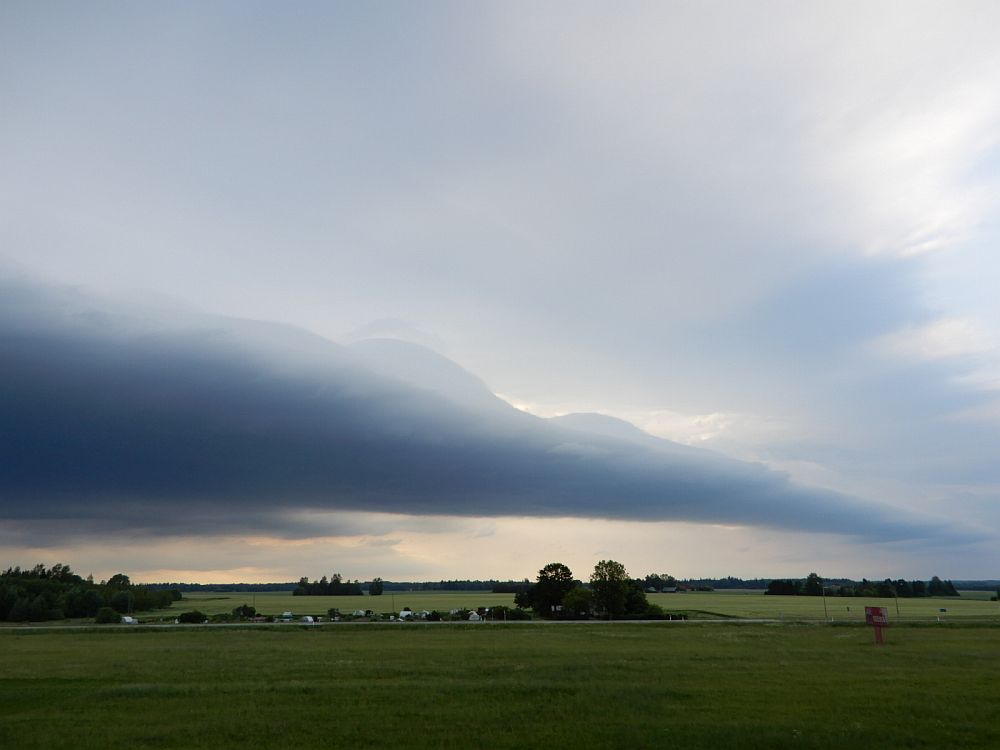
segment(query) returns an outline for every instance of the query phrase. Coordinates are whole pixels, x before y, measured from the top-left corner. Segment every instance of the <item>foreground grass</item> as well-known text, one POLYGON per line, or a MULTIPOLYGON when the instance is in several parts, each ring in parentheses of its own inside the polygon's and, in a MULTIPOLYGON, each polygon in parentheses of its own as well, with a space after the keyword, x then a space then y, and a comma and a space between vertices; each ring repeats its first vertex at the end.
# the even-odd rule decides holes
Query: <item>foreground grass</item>
POLYGON ((597 748, 643 747, 840 748, 854 745, 923 748, 1000 746, 996 717, 1000 688, 992 678, 1000 658, 1000 628, 904 627, 889 630, 889 645, 875 649, 870 630, 860 627, 706 624, 554 626, 416 625, 238 630, 128 630, 0 634, 0 748, 212 747, 256 746, 444 747, 472 742, 494 748, 547 746, 597 748))

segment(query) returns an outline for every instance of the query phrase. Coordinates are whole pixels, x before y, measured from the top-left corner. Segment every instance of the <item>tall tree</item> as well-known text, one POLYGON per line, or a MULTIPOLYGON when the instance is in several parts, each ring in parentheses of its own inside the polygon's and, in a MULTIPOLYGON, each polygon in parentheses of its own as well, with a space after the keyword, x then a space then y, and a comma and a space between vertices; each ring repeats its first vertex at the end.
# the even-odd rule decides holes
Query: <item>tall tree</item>
POLYGON ((551 617, 556 607, 561 606, 564 598, 568 592, 574 588, 575 583, 572 572, 564 563, 551 563, 546 565, 539 571, 536 584, 532 588, 530 592, 530 599, 532 608, 543 617, 551 617))
POLYGON ((106 585, 109 589, 118 590, 125 590, 131 586, 131 582, 129 576, 123 573, 118 573, 109 578, 106 585))
POLYGON ((383 580, 379 577, 375 577, 369 586, 369 595, 375 596, 382 595, 383 591, 383 580))
POLYGON ((607 615, 609 619, 624 614, 626 610, 627 597, 630 580, 624 567, 621 563, 611 560, 602 560, 596 564, 590 579, 594 603, 598 610, 607 615))

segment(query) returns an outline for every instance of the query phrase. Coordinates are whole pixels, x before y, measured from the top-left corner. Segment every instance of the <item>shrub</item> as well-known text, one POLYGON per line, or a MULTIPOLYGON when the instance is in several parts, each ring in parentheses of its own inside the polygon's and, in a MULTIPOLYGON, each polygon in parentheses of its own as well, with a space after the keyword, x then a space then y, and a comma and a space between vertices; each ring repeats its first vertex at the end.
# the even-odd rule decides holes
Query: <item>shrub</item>
POLYGON ((112 608, 110 607, 101 607, 97 612, 95 618, 95 623, 100 624, 115 624, 121 622, 121 615, 112 608))
POLYGON ((232 615, 241 619, 246 619, 255 617, 257 613, 255 607, 244 604, 237 607, 232 610, 232 615))
POLYGON ((524 609, 508 607, 503 605, 499 605, 491 608, 491 618, 496 621, 531 620, 530 615, 524 609))
POLYGON ((646 619, 654 620, 667 619, 664 610, 659 605, 653 604, 649 604, 642 616, 646 619))
POLYGON ((207 616, 199 611, 195 610, 189 612, 185 612, 178 615, 177 619, 179 623, 188 623, 199 624, 204 622, 207 618, 207 616))

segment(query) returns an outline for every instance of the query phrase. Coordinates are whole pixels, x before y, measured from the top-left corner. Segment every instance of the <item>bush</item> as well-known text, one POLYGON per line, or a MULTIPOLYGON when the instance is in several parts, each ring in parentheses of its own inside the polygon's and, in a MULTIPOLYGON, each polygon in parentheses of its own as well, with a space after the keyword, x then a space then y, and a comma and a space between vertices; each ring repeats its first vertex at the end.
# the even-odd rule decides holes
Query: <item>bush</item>
POLYGON ((112 608, 104 606, 97 611, 95 618, 95 623, 100 624, 116 624, 121 622, 121 615, 112 608))
POLYGON ((531 620, 530 616, 525 609, 508 607, 503 605, 499 605, 491 608, 491 619, 498 621, 531 620))
POLYGON ((232 615, 240 619, 247 619, 255 617, 257 613, 255 607, 244 604, 237 607, 232 610, 232 615))
POLYGON ((665 612, 659 605, 653 604, 649 604, 643 614, 643 619, 656 620, 666 619, 665 612))
POLYGON ((207 618, 207 616, 199 611, 195 610, 189 612, 185 612, 178 615, 177 619, 179 623, 188 623, 199 624, 205 622, 207 618))

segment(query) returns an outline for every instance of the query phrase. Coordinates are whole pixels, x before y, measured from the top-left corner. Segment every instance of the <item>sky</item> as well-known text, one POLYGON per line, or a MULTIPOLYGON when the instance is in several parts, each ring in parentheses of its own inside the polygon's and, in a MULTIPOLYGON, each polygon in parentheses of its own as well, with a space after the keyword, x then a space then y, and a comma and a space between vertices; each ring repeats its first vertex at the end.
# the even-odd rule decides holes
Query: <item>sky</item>
POLYGON ((254 3, 12 3, 0 8, 0 566, 65 563, 101 579, 121 570, 141 581, 283 581, 341 573, 350 579, 532 578, 546 562, 563 561, 584 579, 598 559, 619 559, 632 574, 709 575, 1000 578, 1000 137, 1000 8, 994 2, 254 3))

